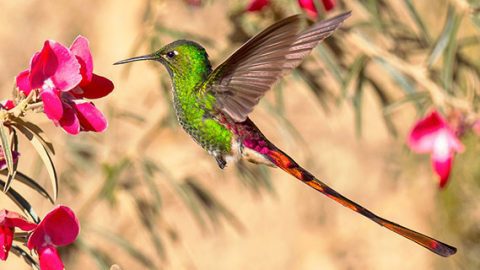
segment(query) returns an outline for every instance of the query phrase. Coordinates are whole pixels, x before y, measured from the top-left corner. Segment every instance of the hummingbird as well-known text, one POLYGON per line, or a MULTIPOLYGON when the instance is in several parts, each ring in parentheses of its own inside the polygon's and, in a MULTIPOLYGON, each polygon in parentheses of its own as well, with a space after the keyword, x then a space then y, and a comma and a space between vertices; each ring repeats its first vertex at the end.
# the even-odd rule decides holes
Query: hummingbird
POLYGON ((173 103, 179 123, 192 138, 215 159, 222 170, 226 165, 241 159, 254 163, 280 168, 307 185, 348 208, 362 215, 376 223, 416 243, 441 256, 446 257, 456 253, 456 248, 383 218, 342 195, 321 181, 267 139, 248 116, 264 95, 279 78, 299 65, 306 56, 323 40, 329 36, 350 16, 352 12, 347 12, 332 18, 314 23, 309 26, 304 26, 305 19, 300 15, 290 16, 275 23, 250 39, 217 67, 213 70, 205 48, 191 40, 177 40, 150 54, 131 58, 113 63, 116 65, 145 60, 156 61, 163 65, 169 73, 172 83, 173 103))

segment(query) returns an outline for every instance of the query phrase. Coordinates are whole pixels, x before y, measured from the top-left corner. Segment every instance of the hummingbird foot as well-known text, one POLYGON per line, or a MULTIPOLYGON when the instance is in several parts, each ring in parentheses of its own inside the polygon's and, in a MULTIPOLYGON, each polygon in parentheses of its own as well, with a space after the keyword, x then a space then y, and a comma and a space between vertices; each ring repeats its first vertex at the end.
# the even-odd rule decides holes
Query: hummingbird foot
POLYGON ((219 169, 224 169, 226 167, 227 163, 225 159, 221 156, 215 156, 215 161, 216 159, 218 166, 221 168, 219 169))

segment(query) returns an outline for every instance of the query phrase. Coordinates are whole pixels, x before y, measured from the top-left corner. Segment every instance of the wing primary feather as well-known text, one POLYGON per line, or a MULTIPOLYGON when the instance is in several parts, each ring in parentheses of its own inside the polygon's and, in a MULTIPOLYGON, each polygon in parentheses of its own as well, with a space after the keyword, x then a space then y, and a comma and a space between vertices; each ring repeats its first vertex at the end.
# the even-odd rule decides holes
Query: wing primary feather
POLYGON ((216 69, 210 75, 206 82, 206 88, 213 92, 217 100, 217 108, 235 121, 240 122, 244 121, 261 98, 282 75, 299 65, 306 55, 323 40, 329 36, 350 16, 350 11, 329 19, 315 23, 302 31, 301 26, 303 21, 301 16, 295 15, 284 19, 267 28, 249 40, 216 69))

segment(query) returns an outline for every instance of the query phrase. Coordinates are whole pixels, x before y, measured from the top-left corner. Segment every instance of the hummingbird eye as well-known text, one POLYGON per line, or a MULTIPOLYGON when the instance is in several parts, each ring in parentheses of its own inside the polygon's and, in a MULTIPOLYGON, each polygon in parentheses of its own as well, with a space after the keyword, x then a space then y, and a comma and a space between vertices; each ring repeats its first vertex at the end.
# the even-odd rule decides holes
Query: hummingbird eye
POLYGON ((168 53, 166 54, 169 59, 170 57, 170 59, 177 55, 179 53, 176 51, 168 51, 170 52, 166 52, 168 53))

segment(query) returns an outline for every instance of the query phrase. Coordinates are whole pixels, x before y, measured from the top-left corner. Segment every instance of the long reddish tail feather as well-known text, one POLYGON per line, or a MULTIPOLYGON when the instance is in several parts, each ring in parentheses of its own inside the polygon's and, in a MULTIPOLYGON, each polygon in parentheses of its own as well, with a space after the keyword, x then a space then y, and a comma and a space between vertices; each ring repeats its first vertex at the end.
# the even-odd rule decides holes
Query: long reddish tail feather
POLYGON ((420 233, 414 231, 380 217, 365 208, 343 196, 316 178, 310 173, 298 165, 295 161, 282 151, 269 142, 268 151, 262 151, 262 154, 274 164, 311 187, 346 207, 358 213, 396 233, 411 240, 433 252, 441 256, 446 257, 455 254, 457 250, 456 248, 446 244, 420 233))

